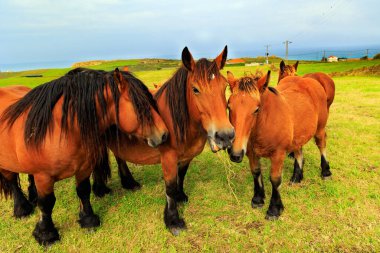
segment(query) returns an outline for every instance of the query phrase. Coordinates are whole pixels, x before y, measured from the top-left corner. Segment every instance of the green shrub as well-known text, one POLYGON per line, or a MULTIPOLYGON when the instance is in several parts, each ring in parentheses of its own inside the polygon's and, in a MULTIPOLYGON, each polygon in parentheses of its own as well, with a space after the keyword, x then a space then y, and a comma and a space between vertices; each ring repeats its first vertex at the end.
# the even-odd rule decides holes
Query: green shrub
POLYGON ((378 53, 372 58, 375 59, 380 59, 380 53, 378 53))

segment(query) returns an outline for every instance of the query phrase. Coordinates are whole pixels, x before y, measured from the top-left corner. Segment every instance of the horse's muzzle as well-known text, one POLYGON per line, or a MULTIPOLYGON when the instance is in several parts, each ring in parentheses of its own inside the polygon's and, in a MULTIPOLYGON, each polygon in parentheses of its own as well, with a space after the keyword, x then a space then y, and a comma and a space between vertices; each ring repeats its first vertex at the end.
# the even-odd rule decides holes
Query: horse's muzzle
POLYGON ((237 153, 232 150, 232 148, 228 148, 227 151, 230 157, 230 160, 233 162, 238 163, 242 162, 244 155, 244 150, 242 150, 239 152, 237 152, 237 153))
POLYGON ((232 143, 235 137, 235 132, 233 128, 229 129, 215 132, 215 138, 214 136, 215 142, 215 143, 220 149, 224 149, 228 148, 232 146, 232 143))
POLYGON ((147 141, 148 145, 153 148, 155 148, 160 145, 164 143, 168 140, 169 134, 168 132, 163 132, 161 136, 159 137, 148 138, 147 141))

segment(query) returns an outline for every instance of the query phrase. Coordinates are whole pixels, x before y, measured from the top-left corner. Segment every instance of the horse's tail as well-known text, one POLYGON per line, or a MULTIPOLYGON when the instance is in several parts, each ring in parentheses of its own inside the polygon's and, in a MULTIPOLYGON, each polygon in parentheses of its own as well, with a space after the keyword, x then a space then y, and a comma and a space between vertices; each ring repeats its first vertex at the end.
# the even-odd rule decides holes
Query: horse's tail
MULTIPOLYGON (((12 185, 13 181, 6 179, 0 172, 0 196, 2 196, 2 195, 7 199, 8 197, 12 197, 12 185)), ((17 174, 15 174, 15 178, 12 180, 16 180, 16 182, 19 186, 20 184, 19 175, 17 174)))
POLYGON ((97 161, 94 168, 93 172, 92 176, 93 175, 94 182, 99 183, 103 183, 105 184, 111 177, 111 170, 109 162, 109 156, 107 147, 104 147, 102 151, 101 150, 102 154, 97 161))

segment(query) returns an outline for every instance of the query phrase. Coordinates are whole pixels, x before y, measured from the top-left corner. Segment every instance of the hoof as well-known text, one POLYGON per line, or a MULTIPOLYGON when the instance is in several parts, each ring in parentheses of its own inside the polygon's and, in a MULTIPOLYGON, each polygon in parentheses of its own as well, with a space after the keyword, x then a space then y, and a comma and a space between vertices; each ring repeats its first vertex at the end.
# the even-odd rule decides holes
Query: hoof
POLYGON ((133 181, 129 181, 129 182, 122 181, 122 187, 127 190, 136 191, 141 189, 141 184, 134 180, 133 181))
POLYGON ((282 204, 274 206, 270 206, 267 212, 265 219, 270 220, 277 220, 283 212, 284 208, 282 204))
POLYGON ((332 180, 332 176, 330 175, 328 176, 322 176, 322 179, 325 180, 332 180))
POLYGON ((271 215, 267 213, 265 217, 265 219, 270 221, 274 221, 279 219, 279 216, 275 215, 271 215))
POLYGON ((111 189, 109 188, 105 185, 100 185, 94 184, 92 188, 93 190, 94 195, 101 198, 102 196, 103 198, 106 194, 110 194, 111 193, 111 189))
POLYGON ((183 219, 178 219, 175 223, 177 224, 172 224, 168 226, 169 231, 175 236, 177 236, 182 232, 180 231, 186 230, 186 225, 183 219))
POLYGON ((264 200, 261 198, 252 198, 251 203, 251 207, 255 209, 258 208, 262 208, 264 205, 264 200))
POLYGON ((99 216, 95 214, 89 215, 84 215, 80 214, 80 219, 78 221, 79 225, 80 223, 81 228, 92 228, 99 227, 100 225, 100 221, 99 216))
POLYGON ((178 202, 188 202, 188 197, 183 191, 181 192, 177 195, 175 199, 177 203, 178 202))
POLYGON ((36 226, 33 232, 33 235, 39 244, 42 245, 47 246, 52 244, 60 240, 60 237, 57 230, 54 226, 55 225, 51 224, 48 226, 41 225, 40 221, 36 226))
POLYGON ((291 184, 295 183, 299 183, 301 182, 303 178, 303 174, 301 172, 300 174, 296 173, 298 174, 293 174, 293 175, 290 181, 291 184))
POLYGON ((21 204, 14 208, 14 214, 15 218, 19 219, 22 218, 27 217, 32 214, 34 210, 34 206, 26 200, 25 201, 21 203, 21 204))
POLYGON ((323 171, 321 175, 322 177, 322 179, 331 179, 332 174, 330 170, 326 170, 328 171, 323 171))

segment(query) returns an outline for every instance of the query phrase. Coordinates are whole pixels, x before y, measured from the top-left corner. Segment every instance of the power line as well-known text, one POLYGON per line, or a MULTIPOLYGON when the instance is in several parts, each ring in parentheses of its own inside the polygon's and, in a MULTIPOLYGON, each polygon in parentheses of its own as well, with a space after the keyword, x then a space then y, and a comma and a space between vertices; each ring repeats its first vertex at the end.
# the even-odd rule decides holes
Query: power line
POLYGON ((286 63, 288 63, 288 45, 292 43, 291 41, 286 40, 286 41, 282 43, 286 45, 285 48, 286 46, 286 63))
POLYGON ((269 58, 268 60, 269 54, 269 49, 270 45, 266 45, 265 48, 266 46, 266 64, 269 64, 269 58))

